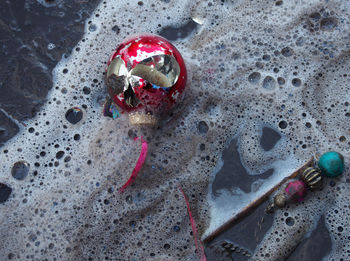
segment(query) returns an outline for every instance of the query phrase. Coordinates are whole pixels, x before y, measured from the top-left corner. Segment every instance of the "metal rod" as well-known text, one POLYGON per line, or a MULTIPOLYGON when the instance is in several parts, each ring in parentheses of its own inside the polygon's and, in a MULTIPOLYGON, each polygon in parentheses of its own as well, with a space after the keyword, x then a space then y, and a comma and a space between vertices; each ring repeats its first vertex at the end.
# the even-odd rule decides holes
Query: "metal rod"
POLYGON ((208 243, 214 239, 219 235, 230 227, 240 222, 243 218, 249 214, 257 207, 268 199, 270 195, 278 189, 283 184, 288 180, 297 177, 300 172, 307 167, 311 166, 314 162, 314 158, 312 158, 301 167, 286 177, 281 181, 269 190, 263 195, 252 202, 241 211, 233 216, 226 222, 201 240, 205 243, 208 243))

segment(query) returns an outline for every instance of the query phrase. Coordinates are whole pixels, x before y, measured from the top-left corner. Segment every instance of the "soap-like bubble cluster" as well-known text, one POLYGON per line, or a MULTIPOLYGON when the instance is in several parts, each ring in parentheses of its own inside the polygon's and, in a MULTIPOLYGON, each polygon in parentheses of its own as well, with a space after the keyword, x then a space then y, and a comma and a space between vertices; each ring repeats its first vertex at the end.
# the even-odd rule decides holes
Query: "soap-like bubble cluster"
MULTIPOLYGON (((286 1, 158 1, 154 3, 139 1, 102 1, 86 24, 85 35, 68 58, 64 58, 54 71, 54 85, 46 103, 35 119, 27 121, 19 135, 2 147, 0 173, 1 239, 1 256, 13 260, 81 260, 194 260, 196 256, 185 202, 179 189, 180 184, 188 196, 200 235, 207 235, 291 172, 317 152, 336 150, 344 154, 345 162, 349 162, 349 60, 349 36, 345 33, 349 28, 349 7, 345 1, 315 1, 286 1), (197 23, 173 42, 183 55, 189 71, 189 84, 183 103, 157 128, 136 127, 129 124, 126 116, 122 115, 116 120, 102 117, 102 107, 106 95, 104 77, 107 59, 114 49, 126 36, 142 32, 166 34, 163 29, 188 25, 189 21, 197 23), (211 184, 223 165, 222 153, 235 140, 242 164, 250 178, 244 189, 236 188, 218 190, 214 197, 211 184), (122 194, 116 193, 129 177, 140 151, 140 144, 132 139, 142 135, 149 144, 149 155, 135 183, 122 194), (261 139, 269 128, 279 137, 273 144, 264 144, 261 139), (28 173, 17 171, 19 164, 24 170, 23 161, 27 163, 28 173)), ((274 224, 253 255, 256 260, 283 260, 313 227, 321 215, 325 215, 326 225, 330 232, 334 246, 329 256, 329 260, 341 260, 349 249, 349 211, 346 205, 350 199, 348 178, 350 172, 346 168, 346 173, 323 191, 315 194, 302 204, 286 208, 287 219, 282 211, 277 213, 274 224)))

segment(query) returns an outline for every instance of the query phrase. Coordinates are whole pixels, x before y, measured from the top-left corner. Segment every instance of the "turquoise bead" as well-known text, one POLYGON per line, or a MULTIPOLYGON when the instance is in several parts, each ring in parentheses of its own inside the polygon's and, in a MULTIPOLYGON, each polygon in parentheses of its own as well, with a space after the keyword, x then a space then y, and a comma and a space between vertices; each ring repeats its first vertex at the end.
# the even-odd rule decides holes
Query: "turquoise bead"
POLYGON ((343 156, 339 153, 332 151, 323 154, 320 158, 318 162, 318 165, 321 170, 323 175, 333 178, 338 176, 341 175, 344 169, 344 160, 343 156))

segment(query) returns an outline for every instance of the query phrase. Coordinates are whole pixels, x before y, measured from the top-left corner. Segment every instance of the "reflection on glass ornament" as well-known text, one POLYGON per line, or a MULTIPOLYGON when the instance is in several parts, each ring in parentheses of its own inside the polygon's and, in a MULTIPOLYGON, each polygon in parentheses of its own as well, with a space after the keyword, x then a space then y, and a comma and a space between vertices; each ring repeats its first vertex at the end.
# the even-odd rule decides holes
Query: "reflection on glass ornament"
POLYGON ((110 101, 105 104, 105 116, 111 114, 106 112, 110 111, 109 106, 115 104, 121 112, 128 112, 129 116, 130 122, 134 124, 155 124, 159 118, 171 110, 174 106, 181 98, 186 85, 187 77, 186 67, 183 58, 177 49, 167 40, 159 36, 149 35, 141 35, 127 39, 118 46, 109 59, 106 75, 106 81, 108 92, 110 96, 110 101))

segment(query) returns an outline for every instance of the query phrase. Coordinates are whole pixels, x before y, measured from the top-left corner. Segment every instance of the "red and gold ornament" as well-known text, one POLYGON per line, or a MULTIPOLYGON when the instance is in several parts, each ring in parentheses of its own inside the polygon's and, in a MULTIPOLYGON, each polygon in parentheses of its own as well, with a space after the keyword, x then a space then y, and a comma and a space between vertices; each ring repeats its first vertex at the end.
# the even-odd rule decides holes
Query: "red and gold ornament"
MULTIPOLYGON (((109 107, 113 103, 123 112, 127 112, 132 115, 130 118, 133 123, 151 123, 172 109, 181 99, 186 85, 187 77, 186 67, 183 59, 179 51, 169 41, 159 36, 147 34, 129 38, 122 42, 111 55, 107 65, 106 79, 107 87, 110 98, 109 107)), ((109 106, 104 112, 108 115, 109 106)))

